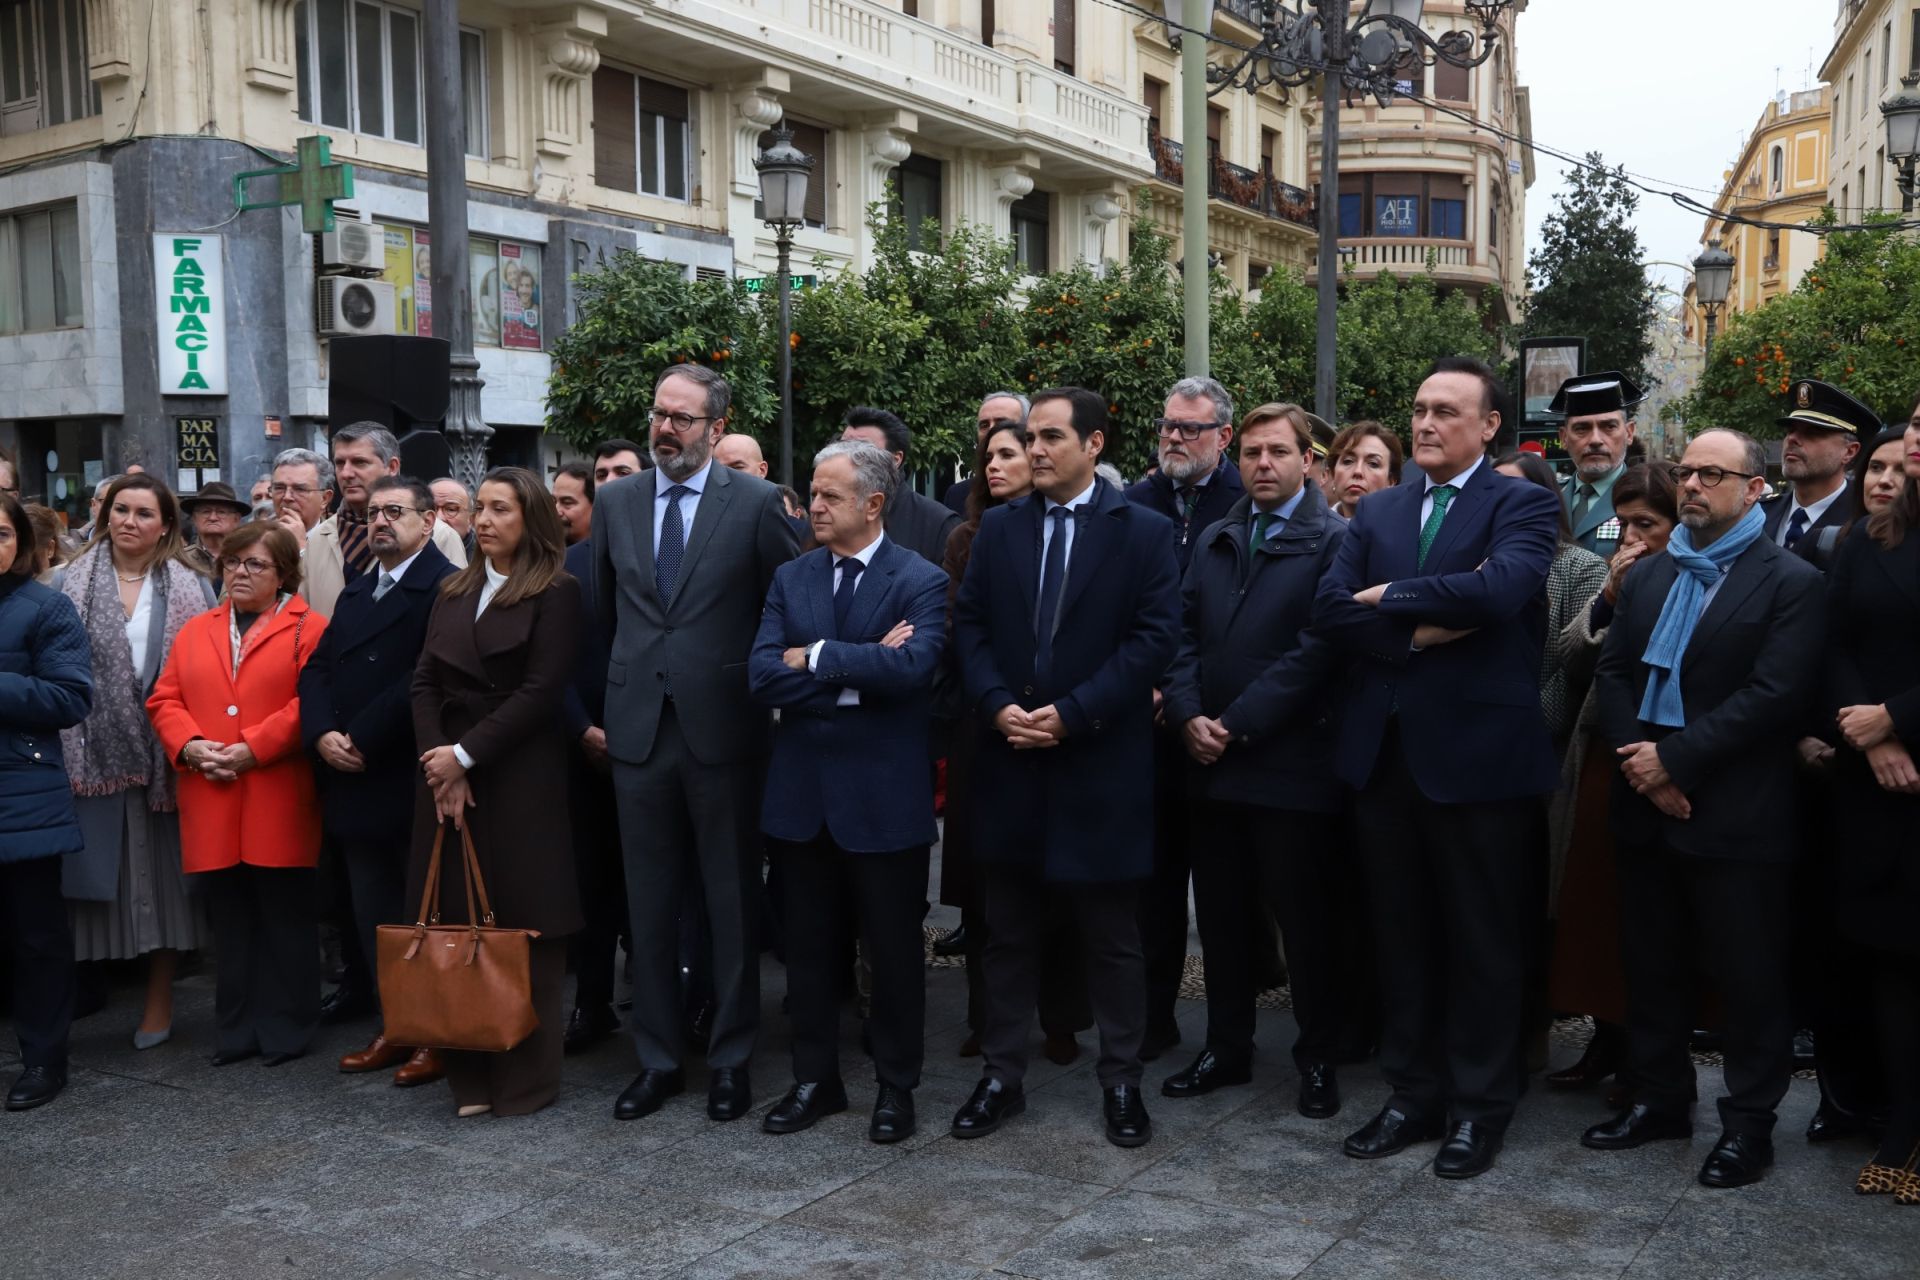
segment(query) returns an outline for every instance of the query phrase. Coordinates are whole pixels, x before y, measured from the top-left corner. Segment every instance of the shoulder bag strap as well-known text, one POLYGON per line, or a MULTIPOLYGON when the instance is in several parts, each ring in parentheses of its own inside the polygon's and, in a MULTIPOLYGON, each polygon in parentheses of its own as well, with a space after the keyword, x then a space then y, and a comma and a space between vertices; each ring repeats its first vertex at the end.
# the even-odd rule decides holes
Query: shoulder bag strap
POLYGON ((469 892, 469 921, 493 928, 494 918, 476 853, 469 830, 464 825, 460 828, 467 873, 466 879, 469 892), (474 913, 474 897, 477 893, 479 914, 474 913))
POLYGON ((440 918, 439 887, 444 836, 446 827, 443 822, 436 830, 417 920, 417 926, 423 928, 430 922, 437 925, 440 918))

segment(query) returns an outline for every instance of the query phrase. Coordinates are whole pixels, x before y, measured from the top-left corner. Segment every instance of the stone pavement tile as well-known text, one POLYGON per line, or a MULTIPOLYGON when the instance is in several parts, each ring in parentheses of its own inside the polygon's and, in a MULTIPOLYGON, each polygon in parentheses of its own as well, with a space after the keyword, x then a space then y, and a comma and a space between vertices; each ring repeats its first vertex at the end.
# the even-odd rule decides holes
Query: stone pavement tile
POLYGON ((1107 1194, 1106 1188, 947 1156, 950 1141, 933 1144, 790 1215, 789 1222, 873 1241, 895 1244, 939 1257, 960 1258, 988 1266, 1014 1253, 1063 1220, 1107 1194))
POLYGON ((1037 1280, 1201 1280, 1211 1277, 1293 1277, 1337 1241, 1332 1233, 1285 1224, 1266 1216, 1232 1208, 1129 1192, 1111 1196, 1060 1224, 1034 1244, 1000 1266, 1004 1272, 1037 1280))
POLYGON ((430 1246, 520 1209, 554 1197, 578 1184, 577 1179, 534 1167, 489 1160, 424 1145, 362 1162, 353 1176, 250 1198, 245 1207, 249 1219, 358 1242, 405 1255, 420 1255, 424 1242, 430 1246))
MULTIPOLYGON (((1447 1261, 1437 1260, 1428 1250, 1415 1246, 1388 1247, 1355 1239, 1343 1239, 1299 1275, 1297 1280, 1455 1280, 1464 1275, 1484 1275, 1505 1280, 1533 1280, 1535 1273, 1516 1263, 1511 1270, 1489 1269, 1462 1271, 1447 1261)), ((1553 1273, 1562 1280, 1618 1280, 1619 1268, 1608 1266, 1585 1271, 1565 1271, 1553 1273)))
MULTIPOLYGON (((84 1070, 73 1071, 67 1088, 55 1101, 29 1112, 0 1115, 0 1149, 9 1157, 0 1161, 0 1190, 44 1183, 110 1184, 120 1179, 128 1164, 147 1155, 166 1155, 182 1129, 169 1119, 190 1096, 181 1091, 84 1070)), ((243 1107, 233 1114, 245 1116, 243 1107)))
MULTIPOLYGON (((944 1031, 933 1031, 926 1037, 924 1070, 930 1084, 939 1079, 961 1083, 952 1105, 956 1110, 981 1076, 983 1061, 981 1057, 961 1058, 956 1050, 967 1033, 962 1026, 944 1031)), ((1097 1054, 1097 1033, 1090 1029, 1077 1034, 1082 1053, 1073 1063, 1062 1065, 1050 1061, 1041 1053, 1042 1039, 1036 1022, 1032 1038, 1025 1085, 1030 1090, 1070 1075, 1085 1075, 1091 1087, 1093 1067, 1097 1054)))
POLYGON ((725 1206, 769 1218, 779 1218, 906 1156, 906 1150, 870 1143, 865 1136, 868 1118, 862 1109, 826 1118, 807 1132, 772 1136, 760 1131, 758 1114, 721 1126, 622 1168, 622 1181, 701 1202, 725 1206))
POLYGON ((879 1245, 780 1221, 766 1227, 676 1273, 675 1280, 967 1280, 980 1274, 977 1268, 885 1245, 879 1245))
POLYGON ((1819 1213, 1795 1213, 1747 1195, 1758 1188, 1690 1193, 1641 1250, 1625 1274, 1628 1280, 1883 1280, 1909 1280, 1920 1272, 1920 1210, 1893 1205, 1887 1197, 1862 1197, 1864 1211, 1843 1217, 1819 1213))
POLYGON ((114 1272, 126 1276, 165 1276, 189 1272, 198 1280, 256 1280, 263 1276, 341 1280, 389 1272, 406 1261, 403 1257, 349 1241, 285 1229, 275 1225, 244 1221, 223 1215, 196 1228, 184 1236, 131 1255, 114 1272))
POLYGON ((727 1208, 659 1193, 641 1184, 579 1183, 559 1195, 530 1204, 458 1235, 433 1253, 458 1267, 488 1276, 615 1277, 662 1275, 708 1255, 765 1226, 765 1220, 727 1208))
POLYGON ((130 1195, 123 1188, 53 1183, 9 1192, 0 1201, 0 1273, 39 1280, 91 1280, 131 1273, 122 1268, 126 1259, 151 1249, 167 1247, 216 1215, 214 1211, 161 1185, 130 1195))

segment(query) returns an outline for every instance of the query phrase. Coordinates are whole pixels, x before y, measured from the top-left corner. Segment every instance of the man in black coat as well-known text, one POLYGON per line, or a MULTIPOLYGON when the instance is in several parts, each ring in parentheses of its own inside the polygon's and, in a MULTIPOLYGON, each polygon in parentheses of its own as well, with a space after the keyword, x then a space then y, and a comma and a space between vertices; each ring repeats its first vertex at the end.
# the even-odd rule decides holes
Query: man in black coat
POLYGON ((883 409, 861 406, 847 410, 841 440, 865 442, 889 453, 903 480, 885 514, 885 532, 890 540, 915 552, 937 567, 943 567, 947 540, 962 519, 945 505, 914 490, 905 480, 904 459, 911 444, 912 432, 898 416, 883 409))
MULTIPOLYGON (((1165 515, 1174 525, 1176 562, 1185 575, 1201 532, 1225 517, 1246 494, 1240 476, 1227 456, 1234 431, 1234 406, 1224 386, 1209 377, 1188 377, 1171 387, 1158 423, 1157 470, 1125 490, 1128 501, 1165 515)), ((1156 816, 1154 872, 1141 897, 1141 933, 1147 968, 1148 1008, 1143 1057, 1150 1062, 1181 1041, 1174 1013, 1184 968, 1188 940, 1189 818, 1185 782, 1187 767, 1179 726, 1162 718, 1156 738, 1156 816)), ((1249 928, 1262 928, 1251 910, 1249 928)))
MULTIPOLYGON (((352 579, 340 594, 331 620, 300 676, 298 686, 303 744, 315 756, 324 830, 340 851, 347 875, 359 941, 370 963, 376 955, 376 926, 412 920, 416 905, 404 901, 418 774, 410 686, 441 582, 456 569, 431 541, 436 512, 429 487, 411 478, 383 477, 370 486, 367 510, 368 540, 378 569, 352 579)), ((440 1078, 441 1068, 434 1050, 389 1044, 381 1034, 364 1049, 340 1059, 342 1072, 369 1072, 400 1064, 395 1083, 414 1086, 440 1078)))
POLYGON ((1803 379, 1794 384, 1789 394, 1790 411, 1778 421, 1783 430, 1781 467, 1789 487, 1762 503, 1766 537, 1824 571, 1832 563, 1840 532, 1856 515, 1848 483, 1850 464, 1866 439, 1879 431, 1879 418, 1871 409, 1836 386, 1803 379))
POLYGON ((1338 655, 1311 627, 1315 591, 1347 530, 1311 479, 1312 439, 1304 413, 1291 409, 1263 418, 1250 414, 1240 441, 1240 472, 1249 490, 1226 517, 1201 533, 1185 578, 1182 644, 1167 681, 1163 718, 1183 739, 1187 751, 1195 905, 1206 961, 1208 1028, 1205 1052, 1161 1087, 1167 1097, 1188 1098, 1251 1080, 1256 995, 1247 904, 1266 902, 1280 919, 1287 947, 1298 1036, 1292 1053, 1300 1076, 1299 1110, 1311 1118, 1331 1117, 1340 1107, 1335 1072, 1341 1018, 1351 1013, 1351 982, 1367 961, 1353 944, 1365 939, 1343 919, 1353 899, 1351 851, 1341 832, 1347 791, 1333 776, 1327 696, 1338 655))
POLYGON ((1792 1072, 1787 939, 1795 836, 1795 744, 1815 693, 1826 622, 1820 573, 1764 536, 1758 501, 1765 488, 1763 447, 1744 433, 1712 429, 1694 439, 1677 469, 1680 523, 1667 550, 1626 579, 1596 670, 1597 725, 1621 761, 1610 813, 1619 875, 1631 1069, 1638 1090, 1634 1106, 1582 1136, 1588 1147, 1624 1150, 1659 1138, 1690 1138, 1694 1071, 1688 1052, 1694 956, 1700 956, 1723 999, 1727 1096, 1718 1103, 1724 1131, 1698 1176, 1707 1187, 1734 1187, 1757 1181, 1772 1161, 1771 1133, 1792 1072))
POLYGON ((1035 396, 1028 421, 1035 494, 985 514, 959 591, 954 614, 955 650, 979 738, 972 794, 977 798, 974 838, 991 930, 984 955, 988 998, 982 1044, 986 1075, 952 1122, 955 1137, 982 1137, 1025 1106, 1022 1086, 1036 1001, 1040 957, 1057 903, 1072 911, 1084 941, 1088 988, 1100 1034, 1099 1080, 1104 1092, 1107 1137, 1118 1146, 1139 1146, 1151 1138, 1140 1087, 1144 973, 1138 934, 1137 885, 1152 869, 1153 691, 1176 652, 1179 623, 1178 579, 1169 527, 1160 516, 1127 502, 1094 474, 1108 426, 1105 397, 1083 388, 1059 388, 1035 396))

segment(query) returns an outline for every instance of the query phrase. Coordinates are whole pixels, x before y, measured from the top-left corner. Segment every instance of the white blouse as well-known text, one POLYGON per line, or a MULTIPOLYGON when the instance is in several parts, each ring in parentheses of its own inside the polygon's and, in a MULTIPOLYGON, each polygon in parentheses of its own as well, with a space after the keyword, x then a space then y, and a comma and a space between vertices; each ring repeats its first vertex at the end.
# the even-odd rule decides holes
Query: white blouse
POLYGON ((153 603, 153 577, 160 569, 156 566, 150 570, 143 582, 133 610, 125 624, 125 632, 131 651, 133 671, 137 679, 145 666, 153 603))
POLYGON ((479 595, 478 605, 476 611, 476 620, 484 613, 494 595, 508 580, 508 575, 497 571, 489 560, 483 562, 486 580, 479 595))

